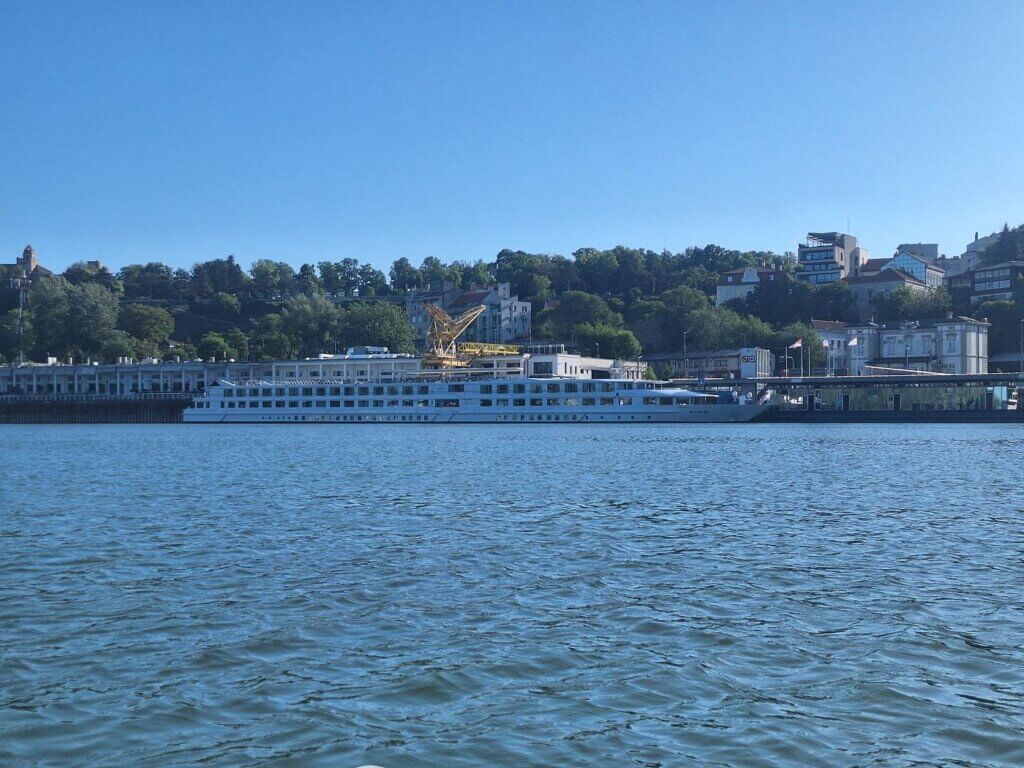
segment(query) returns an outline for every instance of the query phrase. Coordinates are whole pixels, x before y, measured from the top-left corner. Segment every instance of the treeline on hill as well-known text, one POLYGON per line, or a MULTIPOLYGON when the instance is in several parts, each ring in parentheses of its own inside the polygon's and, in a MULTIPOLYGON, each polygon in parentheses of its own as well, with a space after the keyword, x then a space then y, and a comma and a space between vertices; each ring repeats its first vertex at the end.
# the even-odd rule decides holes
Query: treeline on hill
MULTIPOLYGON (((431 256, 415 267, 406 257, 394 261, 388 274, 352 258, 293 267, 283 261, 259 260, 247 272, 231 257, 198 263, 189 271, 154 262, 128 265, 116 273, 84 263, 73 264, 62 275, 35 280, 28 297, 24 343, 29 357, 64 356, 110 361, 120 357, 275 359, 311 355, 369 343, 412 352, 416 339, 404 311, 404 293, 446 280, 460 286, 508 281, 514 293, 533 303, 533 338, 568 342, 584 353, 630 358, 646 352, 714 349, 754 345, 779 350, 801 336, 815 355, 824 357, 810 319, 861 321, 849 289, 840 284, 816 286, 789 280, 761 284, 745 299, 714 307, 715 285, 721 272, 762 263, 792 275, 796 266, 792 254, 736 251, 710 245, 677 253, 618 247, 606 250, 583 247, 569 257, 504 250, 492 261, 445 263, 431 256)), ((922 295, 901 289, 875 299, 870 315, 877 322, 937 318, 952 310, 988 318, 992 323, 991 353, 1012 350, 1021 315, 1020 302, 992 302, 976 307, 955 306, 945 289, 922 295)), ((0 292, 0 356, 10 361, 17 356, 17 297, 4 280, 0 292)), ((1024 226, 1005 230, 985 255, 986 263, 1024 257, 1024 226)))

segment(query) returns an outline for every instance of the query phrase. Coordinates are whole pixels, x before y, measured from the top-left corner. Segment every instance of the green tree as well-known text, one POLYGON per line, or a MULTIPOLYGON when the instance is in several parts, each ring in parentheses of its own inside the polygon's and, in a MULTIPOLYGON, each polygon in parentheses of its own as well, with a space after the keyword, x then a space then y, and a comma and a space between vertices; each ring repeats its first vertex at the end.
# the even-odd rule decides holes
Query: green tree
MULTIPOLYGON (((17 309, 12 309, 0 316, 0 352, 7 360, 16 361, 19 355, 19 321, 18 317, 19 313, 17 309)), ((35 344, 35 336, 32 321, 32 316, 30 312, 26 312, 24 320, 22 344, 27 359, 35 344)))
POLYGON ((221 334, 225 341, 231 349, 231 358, 238 360, 249 360, 249 340, 245 333, 237 328, 231 328, 221 334))
POLYGON ((562 295, 554 308, 546 311, 542 321, 549 321, 554 335, 561 338, 568 337, 576 326, 585 323, 618 327, 622 325, 622 317, 611 310, 606 301, 595 295, 579 291, 569 291, 562 295))
POLYGON ((38 279, 32 286, 29 295, 29 305, 31 309, 32 323, 35 330, 35 355, 37 359, 51 355, 58 356, 67 354, 71 349, 72 344, 69 320, 71 286, 66 280, 60 277, 38 279))
POLYGON ((1024 319, 1024 308, 1012 301, 988 301, 978 305, 973 316, 977 319, 983 319, 990 323, 988 338, 989 354, 994 355, 1010 353, 1019 353, 1020 349, 1021 319, 1024 319))
POLYGON ((999 234, 998 238, 983 251, 980 260, 982 265, 986 266, 1013 260, 1024 260, 1024 224, 1011 229, 1006 223, 999 234))
POLYGON ((281 329, 297 342, 300 354, 310 356, 325 352, 334 352, 336 345, 340 340, 342 313, 332 302, 322 295, 292 297, 284 303, 281 314, 281 329))
POLYGON ((128 304, 121 307, 118 316, 118 328, 139 340, 159 344, 169 338, 174 330, 174 320, 171 314, 165 309, 141 304, 128 304))
POLYGON ((295 272, 291 266, 282 262, 277 262, 267 259, 262 259, 255 262, 250 269, 252 291, 258 298, 265 299, 279 298, 290 295, 295 287, 295 272))
POLYGON ((118 278, 124 287, 124 296, 129 299, 137 299, 144 298, 170 300, 177 297, 174 282, 174 274, 170 267, 156 262, 151 262, 144 265, 136 264, 126 266, 119 271, 118 278))
POLYGON ((384 273, 376 269, 369 264, 364 264, 359 268, 358 285, 358 293, 361 298, 371 298, 387 294, 388 290, 387 278, 384 273))
POLYGON ((619 268, 618 260, 615 252, 598 250, 593 248, 581 248, 573 253, 578 272, 588 291, 598 294, 608 294, 613 292, 613 279, 619 268))
POLYGON ((628 330, 601 323, 583 323, 575 327, 575 335, 578 348, 584 354, 619 359, 635 359, 642 353, 641 345, 633 333, 628 330))
MULTIPOLYGON (((303 264, 300 268, 299 272, 295 280, 298 291, 303 294, 309 296, 324 293, 324 287, 320 279, 317 275, 316 270, 312 264, 303 264)), ((331 275, 333 278, 337 275, 331 275)))
POLYGON ((448 271, 445 265, 436 257, 430 256, 424 259, 419 269, 423 280, 424 285, 429 284, 441 284, 448 276, 448 271))
POLYGON ((404 310, 398 306, 389 302, 367 303, 352 304, 345 312, 342 323, 342 338, 345 346, 386 346, 393 352, 414 352, 414 330, 404 310))
POLYGON ((224 337, 214 332, 205 334, 197 346, 197 354, 204 360, 209 360, 224 361, 229 359, 233 356, 233 351, 230 345, 224 337))
POLYGON ((193 267, 190 288, 195 298, 204 298, 212 296, 217 293, 224 293, 234 295, 242 293, 248 285, 249 278, 236 262, 233 255, 223 259, 217 259, 197 264, 193 267))
POLYGON ((116 329, 118 314, 118 299, 108 289, 97 283, 85 283, 80 285, 71 287, 68 293, 69 303, 67 317, 69 351, 79 356, 86 356, 98 353, 107 339, 116 329))
POLYGON ((76 262, 67 268, 62 275, 70 284, 76 286, 88 283, 94 283, 101 286, 114 293, 121 294, 124 289, 122 283, 105 267, 96 262, 76 262))
POLYGON ((260 318, 255 322, 251 333, 249 346, 251 358, 255 360, 278 360, 294 358, 298 353, 296 341, 285 331, 280 314, 272 313, 260 318))
POLYGON ((419 269, 415 268, 406 257, 402 257, 394 261, 389 272, 389 276, 392 289, 396 292, 403 293, 407 291, 412 290, 420 286, 422 282, 422 276, 419 269))
POLYGON ((230 294, 222 292, 218 292, 212 298, 210 302, 210 306, 213 316, 219 318, 227 320, 237 318, 241 313, 241 301, 236 297, 230 294))

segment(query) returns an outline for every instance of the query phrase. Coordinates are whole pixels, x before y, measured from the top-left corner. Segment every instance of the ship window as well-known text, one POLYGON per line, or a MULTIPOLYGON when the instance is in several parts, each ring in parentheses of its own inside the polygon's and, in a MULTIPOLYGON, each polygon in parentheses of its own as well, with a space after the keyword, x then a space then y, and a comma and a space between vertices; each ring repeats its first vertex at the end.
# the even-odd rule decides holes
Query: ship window
POLYGON ((384 391, 383 387, 377 386, 376 385, 373 389, 373 394, 376 395, 383 395, 384 391))
POLYGON ((301 394, 305 396, 312 396, 313 392, 311 387, 303 387, 302 390, 301 394))
POLYGON ((570 406, 572 407, 577 406, 578 402, 576 398, 572 397, 566 399, 565 404, 566 406, 570 406))
POLYGON ((595 399, 593 398, 583 398, 582 402, 583 406, 591 406, 595 405, 595 399))
POLYGON ((403 400, 402 402, 402 406, 405 407, 413 407, 414 404, 412 400, 403 400))
POLYGON ((263 397, 270 397, 272 393, 270 388, 264 388, 261 393, 263 397))
POLYGON ((278 408, 282 408, 286 407, 286 405, 285 401, 275 401, 275 403, 274 407, 278 408))
POLYGON ((387 389, 387 394, 390 395, 394 395, 398 394, 398 390, 397 387, 393 386, 389 386, 387 389))
POLYGON ((311 401, 303 401, 302 403, 302 407, 305 408, 312 408, 313 406, 313 402, 311 401))
POLYGON ((319 408, 326 408, 327 406, 327 402, 322 400, 318 400, 317 402, 316 400, 316 407, 319 408))
POLYGON ((381 400, 374 400, 373 403, 373 407, 378 408, 383 407, 385 403, 381 400))
POLYGON ((493 390, 493 385, 480 385, 480 394, 491 394, 493 390))
POLYGON ((489 407, 493 404, 491 399, 481 399, 480 402, 480 406, 485 407, 489 407))
POLYGON ((340 387, 331 387, 330 390, 330 395, 333 396, 339 396, 341 393, 340 387))
POLYGON ((513 393, 520 394, 525 393, 526 389, 524 384, 514 384, 513 387, 513 393))
POLYGON ((365 386, 362 386, 358 387, 358 394, 362 396, 368 395, 369 393, 369 388, 365 386))
POLYGON ((612 398, 601 397, 600 400, 600 405, 605 406, 614 405, 614 399, 612 398))
POLYGON ((344 407, 349 408, 350 408, 354 407, 355 403, 353 400, 345 400, 344 403, 344 407))
POLYGON ((369 401, 365 400, 359 400, 358 402, 360 408, 364 408, 369 407, 369 401))
POLYGON ((227 404, 228 409, 229 408, 235 408, 235 403, 236 402, 232 401, 227 404))
POLYGON ((290 387, 288 390, 288 395, 291 396, 296 396, 300 393, 299 392, 298 388, 294 387, 290 387))
POLYGON ((238 406, 239 408, 243 408, 247 407, 247 403, 243 400, 238 402, 238 406))
POLYGON ((394 399, 390 399, 388 400, 387 401, 387 407, 398 407, 399 403, 399 401, 394 399))
POLYGON ((497 406, 502 407, 507 407, 509 401, 506 399, 497 399, 495 402, 497 406))
POLYGON ((551 393, 555 393, 560 392, 560 385, 557 383, 549 383, 546 388, 547 392, 551 393))
POLYGON ((231 390, 224 390, 223 395, 225 397, 233 397, 234 395, 233 391, 231 390))
POLYGON ((543 391, 541 385, 539 384, 532 384, 529 390, 533 393, 539 393, 543 391))
POLYGON ((262 407, 264 408, 268 408, 268 409, 273 407, 273 405, 271 401, 263 401, 262 403, 262 407))
POLYGON ((573 393, 578 392, 578 385, 575 383, 567 383, 565 386, 565 392, 571 392, 573 393))
POLYGON ((413 393, 413 387, 409 386, 403 386, 402 389, 402 394, 405 395, 412 395, 413 393))
POLYGON ((429 401, 427 400, 417 400, 416 403, 416 407, 428 407, 429 405, 429 401))
POLYGON ((460 393, 465 391, 464 385, 460 384, 451 384, 448 388, 448 392, 455 393, 460 393))
POLYGON ((298 401, 289 401, 289 407, 292 408, 297 408, 298 406, 298 401))
POLYGON ((326 394, 326 388, 322 387, 318 387, 317 389, 316 387, 316 396, 321 397, 325 396, 326 394))
POLYGON ((530 406, 539 406, 543 405, 543 400, 540 398, 531 398, 530 401, 530 406))
POLYGON ((518 399, 513 399, 512 401, 512 405, 516 407, 521 407, 525 406, 525 399, 520 398, 518 399))
POLYGON ((595 383, 582 383, 582 391, 586 393, 587 392, 595 392, 595 383))
POLYGON ((354 389, 355 388, 351 386, 347 386, 345 387, 344 388, 344 395, 347 396, 351 396, 355 394, 354 389))
POLYGON ((459 407, 459 399, 436 399, 435 402, 435 407, 454 408, 459 407))
POLYGON ((509 390, 509 385, 505 384, 499 384, 496 389, 497 393, 502 394, 507 394, 509 390))
POLYGON ((418 387, 418 394, 423 395, 429 394, 429 387, 424 385, 422 385, 418 387))

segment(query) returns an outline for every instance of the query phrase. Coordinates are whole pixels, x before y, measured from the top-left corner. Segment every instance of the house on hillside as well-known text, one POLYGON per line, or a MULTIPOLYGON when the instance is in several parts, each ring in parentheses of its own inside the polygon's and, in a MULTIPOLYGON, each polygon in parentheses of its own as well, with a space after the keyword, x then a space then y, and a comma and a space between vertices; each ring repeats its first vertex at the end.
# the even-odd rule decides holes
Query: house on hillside
POLYGON ((923 293, 927 291, 927 287, 924 282, 909 274, 897 268, 884 268, 878 272, 847 279, 846 283, 855 301, 861 319, 872 317, 872 299, 901 287, 905 287, 915 291, 923 293))
POLYGON ((750 266, 725 272, 719 275, 716 287, 716 306, 720 306, 733 299, 746 298, 760 283, 783 281, 787 279, 785 272, 761 265, 759 266, 750 266))

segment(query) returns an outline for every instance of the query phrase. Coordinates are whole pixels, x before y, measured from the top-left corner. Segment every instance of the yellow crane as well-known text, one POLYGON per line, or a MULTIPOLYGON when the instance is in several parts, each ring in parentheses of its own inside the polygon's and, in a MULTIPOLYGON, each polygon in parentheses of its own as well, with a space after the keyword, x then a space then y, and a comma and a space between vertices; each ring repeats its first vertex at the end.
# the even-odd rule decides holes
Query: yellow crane
POLYGON ((424 367, 430 369, 460 367, 468 366, 470 358, 485 355, 515 355, 520 353, 519 347, 513 345, 491 344, 479 342, 468 342, 456 344, 458 338, 487 308, 483 305, 478 305, 467 310, 456 318, 452 318, 448 313, 436 304, 426 304, 425 308, 430 316, 430 323, 426 334, 427 344, 426 354, 423 360, 424 367))

